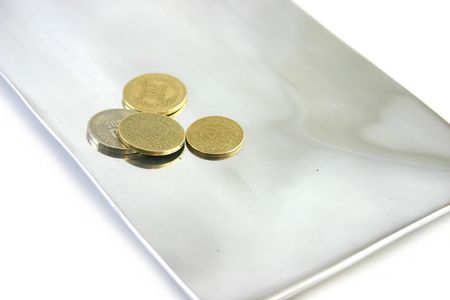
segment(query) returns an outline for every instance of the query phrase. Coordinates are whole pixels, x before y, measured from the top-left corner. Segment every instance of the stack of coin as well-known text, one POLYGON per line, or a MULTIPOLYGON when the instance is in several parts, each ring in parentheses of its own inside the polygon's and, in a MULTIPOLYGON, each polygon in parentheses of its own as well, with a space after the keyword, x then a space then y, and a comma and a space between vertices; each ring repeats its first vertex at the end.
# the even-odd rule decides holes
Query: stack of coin
POLYGON ((145 74, 132 79, 128 82, 123 91, 123 105, 125 109, 111 109, 103 111, 93 116, 89 122, 87 136, 89 141, 100 152, 110 156, 124 158, 133 165, 145 168, 156 168, 172 164, 183 152, 185 141, 192 153, 204 159, 215 160, 225 159, 234 155, 242 149, 244 134, 242 128, 234 121, 225 117, 215 116, 202 118, 194 122, 188 129, 186 135, 183 128, 173 117, 181 113, 187 102, 187 92, 183 82, 170 75, 157 73, 155 74, 145 74))
POLYGON ((134 78, 127 83, 123 92, 123 104, 125 108, 134 110, 141 112, 159 113, 168 116, 173 116, 178 114, 185 106, 187 102, 187 90, 183 83, 175 77, 169 75, 156 73, 157 74, 145 74, 134 78))

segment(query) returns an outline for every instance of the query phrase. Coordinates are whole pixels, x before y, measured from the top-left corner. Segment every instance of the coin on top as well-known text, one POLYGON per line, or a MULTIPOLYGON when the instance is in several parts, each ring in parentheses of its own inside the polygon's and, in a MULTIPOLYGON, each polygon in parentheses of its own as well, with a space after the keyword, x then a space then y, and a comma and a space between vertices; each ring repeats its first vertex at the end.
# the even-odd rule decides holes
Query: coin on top
POLYGON ((217 159, 224 159, 232 156, 239 152, 243 146, 244 136, 243 130, 238 123, 228 118, 219 116, 208 116, 200 119, 191 124, 186 133, 187 146, 193 153, 202 158, 214 160, 217 159))
POLYGON ((183 147, 185 138, 184 130, 180 124, 171 118, 157 113, 135 113, 123 119, 120 123, 118 129, 118 135, 123 144, 130 148, 147 155, 160 156, 167 155, 175 152, 183 147))
POLYGON ((90 144, 96 147, 99 152, 116 157, 125 157, 125 156, 138 153, 136 151, 128 148, 120 141, 117 132, 119 123, 124 117, 137 113, 133 111, 122 109, 109 109, 96 114, 88 121, 87 137, 90 144))
POLYGON ((165 115, 169 115, 179 110, 185 105, 187 98, 187 91, 185 85, 178 79, 170 75, 158 73, 149 73, 134 78, 127 83, 123 91, 123 99, 124 105, 128 108, 136 110, 140 112, 146 112, 159 113, 165 115))

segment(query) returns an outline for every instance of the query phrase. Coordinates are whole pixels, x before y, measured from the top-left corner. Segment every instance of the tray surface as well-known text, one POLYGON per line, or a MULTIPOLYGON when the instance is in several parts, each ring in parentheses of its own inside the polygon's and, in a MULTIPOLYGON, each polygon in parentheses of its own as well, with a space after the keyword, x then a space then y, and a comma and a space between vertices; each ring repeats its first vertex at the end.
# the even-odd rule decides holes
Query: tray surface
POLYGON ((246 1, 152 1, 114 2, 97 0, 69 2, 51 1, 0 1, 0 69, 36 114, 80 164, 135 233, 193 298, 217 300, 226 299, 283 299, 330 275, 350 263, 392 240, 409 224, 447 212, 450 201, 450 126, 415 97, 313 20, 294 4, 285 0, 246 1), (222 161, 203 161, 185 150, 180 161, 166 168, 151 170, 140 168, 121 160, 102 155, 89 146, 85 138, 87 122, 97 111, 121 106, 122 88, 130 78, 145 72, 166 72, 181 78, 188 88, 189 104, 177 119, 185 128, 196 119, 208 115, 225 115, 242 124, 246 137, 243 150, 233 158, 222 161))

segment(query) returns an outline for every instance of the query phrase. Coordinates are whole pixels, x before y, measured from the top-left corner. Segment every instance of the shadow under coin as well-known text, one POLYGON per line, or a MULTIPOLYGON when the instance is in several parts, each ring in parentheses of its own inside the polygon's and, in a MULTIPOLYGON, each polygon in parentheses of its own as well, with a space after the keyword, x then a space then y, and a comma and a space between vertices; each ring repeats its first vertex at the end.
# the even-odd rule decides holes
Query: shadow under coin
POLYGON ((241 146, 235 150, 233 152, 221 155, 211 154, 207 154, 200 152, 193 148, 188 144, 187 143, 187 148, 189 149, 191 153, 200 158, 205 160, 214 161, 219 161, 227 159, 232 157, 236 155, 242 148, 242 146, 241 146))
POLYGON ((172 165, 179 161, 183 152, 184 152, 184 145, 181 149, 174 153, 168 155, 162 156, 154 156, 146 155, 142 154, 130 155, 125 158, 125 161, 130 164, 141 168, 148 169, 159 169, 167 167, 172 165))

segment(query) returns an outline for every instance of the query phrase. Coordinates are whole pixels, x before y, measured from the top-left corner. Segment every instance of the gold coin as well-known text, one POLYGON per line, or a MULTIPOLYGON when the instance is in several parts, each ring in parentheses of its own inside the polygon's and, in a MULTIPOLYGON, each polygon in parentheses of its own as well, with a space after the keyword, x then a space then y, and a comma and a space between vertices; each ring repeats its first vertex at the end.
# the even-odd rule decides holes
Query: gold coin
POLYGON ((127 108, 131 108, 140 112, 149 112, 169 115, 181 109, 185 103, 187 98, 187 92, 183 83, 175 77, 165 74, 152 73, 154 74, 145 74, 137 77, 128 82, 125 87, 123 93, 123 101, 127 108))
POLYGON ((219 159, 224 159, 230 157, 239 152, 242 147, 244 138, 244 133, 240 125, 234 121, 228 118, 219 116, 212 116, 202 118, 191 124, 186 133, 187 146, 193 153, 202 158, 214 160, 219 159))
POLYGON ((173 153, 180 149, 184 144, 185 135, 182 126, 169 117, 160 114, 152 113, 135 113, 123 119, 120 123, 118 129, 118 134, 121 141, 128 147, 141 153, 156 156, 161 156, 173 153))
POLYGON ((88 123, 87 134, 88 142, 92 145, 96 147, 98 151, 104 154, 115 157, 124 157, 127 155, 136 154, 136 151, 128 148, 119 140, 117 132, 118 126, 121 120, 125 117, 137 113, 133 111, 122 109, 110 109, 98 113, 91 118, 88 123))

